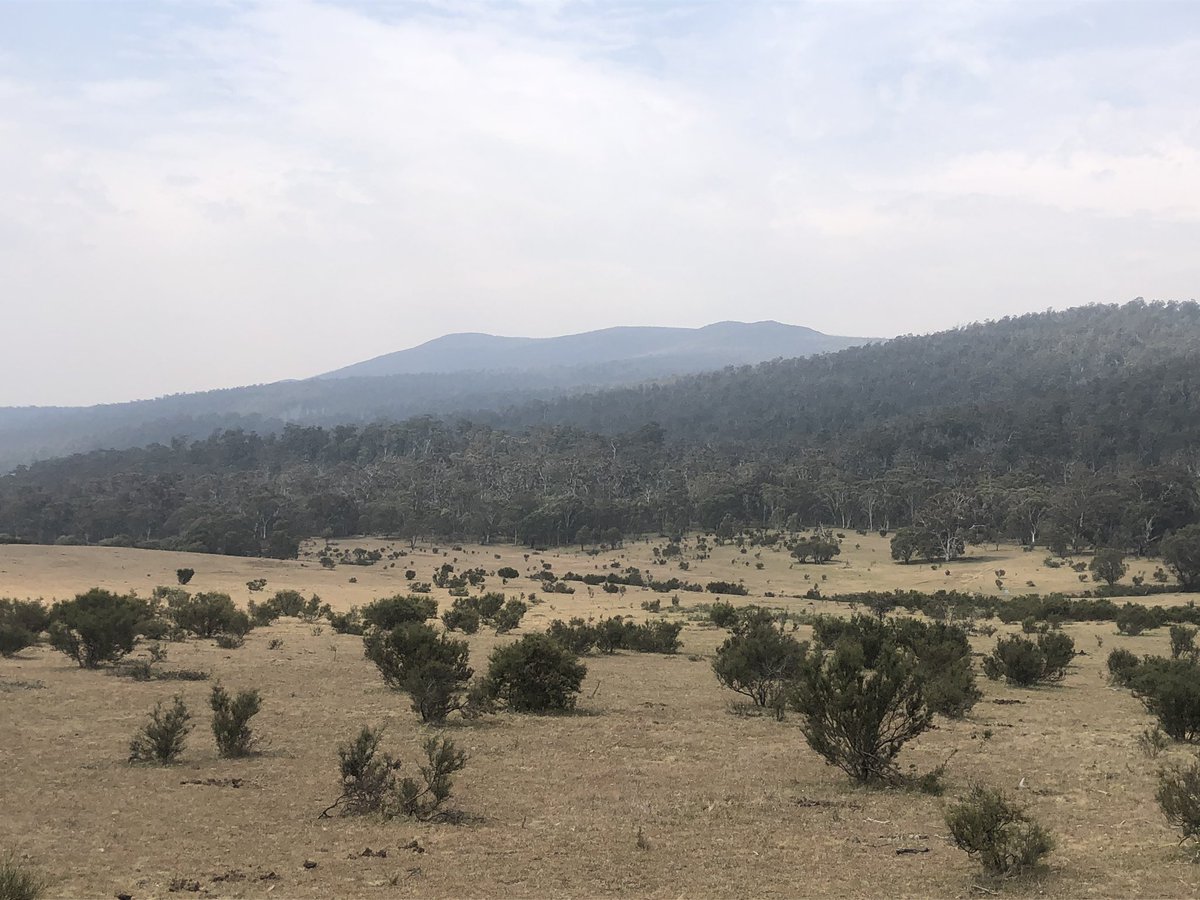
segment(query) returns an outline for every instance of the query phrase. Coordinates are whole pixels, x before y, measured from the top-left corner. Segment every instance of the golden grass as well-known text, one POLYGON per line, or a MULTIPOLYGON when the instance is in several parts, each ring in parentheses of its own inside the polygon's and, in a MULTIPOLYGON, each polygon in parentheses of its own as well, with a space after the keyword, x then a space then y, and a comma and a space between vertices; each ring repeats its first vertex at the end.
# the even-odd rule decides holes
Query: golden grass
MULTIPOLYGON (((51 896, 186 896, 193 880, 207 896, 341 897, 428 896, 989 896, 988 891, 1059 896, 1196 896, 1197 875, 1152 800, 1156 763, 1139 755, 1133 738, 1150 720, 1136 700, 1103 680, 1104 658, 1113 646, 1164 654, 1165 632, 1122 638, 1109 623, 1066 626, 1084 654, 1060 686, 1022 691, 980 680, 984 698, 965 722, 942 722, 903 753, 900 762, 927 771, 955 751, 947 772, 952 794, 977 779, 1013 792, 1054 833, 1059 844, 1043 874, 1000 885, 981 882, 974 867, 947 839, 937 797, 853 787, 807 748, 794 715, 786 721, 738 713, 711 674, 708 658, 726 633, 689 621, 681 654, 591 657, 578 715, 563 717, 501 715, 447 729, 472 757, 457 781, 454 804, 474 819, 460 826, 316 818, 337 794, 335 748, 363 723, 386 725, 388 749, 415 763, 425 728, 363 658, 359 639, 289 620, 252 632, 243 648, 225 652, 208 640, 171 643, 166 668, 207 668, 231 688, 258 687, 265 701, 256 725, 268 743, 264 754, 242 760, 219 760, 208 728, 207 683, 140 682, 82 670, 44 646, 0 662, 1 849, 12 848, 51 878, 51 896), (155 702, 181 691, 197 719, 181 764, 171 767, 129 767, 125 761, 128 740, 155 702), (183 783, 237 778, 242 786, 183 783), (388 851, 386 858, 362 856, 365 848, 388 851), (414 838, 426 852, 401 849, 414 838)), ((66 597, 93 585, 145 594, 184 565, 197 569, 192 590, 225 590, 244 603, 247 579, 267 577, 265 596, 282 587, 318 592, 338 610, 405 589, 405 566, 427 581, 435 565, 458 558, 457 565, 587 571, 614 561, 650 568, 650 542, 593 557, 567 551, 525 556, 519 548, 420 549, 395 564, 322 570, 309 552, 300 561, 280 562, 115 549, 0 547, 0 596, 66 597)), ((724 547, 682 573, 673 565, 652 567, 656 575, 699 581, 744 578, 754 601, 796 610, 831 606, 791 597, 761 600, 762 591, 796 596, 817 582, 824 593, 896 587, 996 590, 994 569, 1003 568, 1012 593, 1080 587, 1074 571, 1041 567, 1042 556, 1005 547, 948 567, 894 566, 883 539, 849 534, 844 558, 826 566, 790 566, 786 554, 724 547)), ((618 612, 642 617, 643 590, 612 596, 578 586, 576 595, 545 595, 518 633, 541 629, 550 618, 618 612)), ((498 639, 489 633, 470 638, 477 668, 498 639)), ((509 593, 537 588, 524 577, 506 586, 509 593)), ((713 596, 682 593, 682 605, 710 601, 713 596)))

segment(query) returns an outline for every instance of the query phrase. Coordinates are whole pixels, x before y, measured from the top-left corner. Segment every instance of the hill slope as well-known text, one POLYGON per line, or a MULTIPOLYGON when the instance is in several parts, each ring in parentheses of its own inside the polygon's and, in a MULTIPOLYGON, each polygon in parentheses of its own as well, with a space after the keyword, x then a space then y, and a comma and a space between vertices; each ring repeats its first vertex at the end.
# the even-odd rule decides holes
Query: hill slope
POLYGON ((310 379, 170 396, 151 400, 77 408, 0 408, 0 474, 18 464, 97 449, 118 449, 206 437, 217 430, 238 428, 265 434, 277 432, 287 424, 338 425, 400 420, 419 415, 449 415, 499 410, 580 391, 623 385, 778 357, 834 350, 863 340, 824 335, 810 329, 771 322, 749 324, 726 322, 699 329, 619 328, 549 339, 507 338, 484 335, 450 335, 413 348, 310 379))
POLYGON ((699 328, 619 327, 549 338, 506 337, 472 333, 446 335, 426 343, 329 372, 319 377, 324 378, 474 371, 521 371, 555 368, 595 367, 637 361, 641 374, 650 377, 688 373, 779 358, 807 356, 865 343, 868 339, 826 335, 806 327, 764 321, 755 323, 721 322, 699 328))

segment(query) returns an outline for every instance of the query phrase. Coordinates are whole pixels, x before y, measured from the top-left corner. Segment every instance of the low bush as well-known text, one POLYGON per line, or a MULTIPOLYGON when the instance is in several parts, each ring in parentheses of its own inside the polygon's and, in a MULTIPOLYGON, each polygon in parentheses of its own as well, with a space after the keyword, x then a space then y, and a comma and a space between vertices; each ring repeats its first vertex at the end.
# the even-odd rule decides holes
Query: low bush
POLYGON ((983 662, 984 675, 993 680, 1005 679, 1011 684, 1022 687, 1058 681, 1065 677, 1066 669, 1075 652, 1073 639, 1061 632, 1050 632, 1037 636, 1036 642, 1014 635, 999 639, 991 654, 983 662))
POLYGON ((719 627, 726 628, 731 628, 737 623, 739 616, 737 608, 727 602, 719 601, 712 604, 709 610, 709 617, 711 622, 719 627))
POLYGON ((161 765, 166 765, 176 760, 183 751, 187 734, 191 731, 190 721, 191 717, 181 696, 175 695, 171 707, 164 709, 161 701, 156 704, 147 722, 135 735, 129 745, 129 762, 156 762, 161 765))
POLYGON ((807 657, 808 644, 799 642, 770 625, 763 625, 749 631, 733 635, 727 639, 718 650, 712 664, 714 674, 721 685, 748 698, 759 707, 781 708, 785 693, 799 676, 807 657))
POLYGON ((342 793, 320 816, 327 817, 336 809, 343 815, 377 814, 388 820, 402 815, 422 821, 430 821, 445 816, 444 804, 450 799, 453 785, 452 776, 466 766, 467 756, 445 737, 430 737, 423 745, 426 763, 418 767, 419 781, 410 777, 399 778, 400 763, 389 754, 378 752, 383 732, 364 726, 355 738, 339 747, 339 771, 342 793))
POLYGON ((9 657, 36 643, 36 637, 33 632, 17 624, 0 622, 0 656, 9 657))
POLYGON ((473 673, 469 665, 469 646, 466 641, 452 639, 423 622, 408 621, 387 632, 371 631, 364 638, 364 653, 377 667, 388 686, 409 694, 413 709, 426 722, 442 722, 452 711, 468 712, 466 694, 467 684, 473 673))
POLYGON ((1107 666, 1109 682, 1114 685, 1123 687, 1128 686, 1140 663, 1139 657, 1131 651, 1121 648, 1116 648, 1111 651, 1107 659, 1107 666))
POLYGON ((396 595, 392 597, 377 599, 361 609, 362 622, 367 627, 389 632, 398 626, 409 623, 419 623, 435 617, 437 613, 437 602, 431 597, 423 597, 408 595, 396 595))
POLYGON ((243 638, 253 626, 250 616, 237 608, 228 594, 214 592, 209 592, 183 597, 169 606, 171 617, 180 628, 199 637, 212 638, 220 634, 235 635, 243 638))
POLYGON ((23 600, 4 598, 0 598, 0 626, 6 625, 18 627, 36 636, 48 628, 50 621, 48 609, 38 600, 23 600))
POLYGON ((1054 843, 1048 832, 1021 808, 1011 802, 999 792, 982 786, 974 786, 968 795, 949 807, 944 814, 945 822, 956 845, 977 860, 988 875, 1004 875, 1013 874, 1033 867, 1053 849, 1054 843))
POLYGON ((1149 608, 1141 605, 1128 603, 1119 610, 1114 621, 1119 632, 1126 635, 1135 636, 1140 634, 1146 630, 1157 627, 1162 624, 1157 614, 1149 608))
POLYGON ((911 653, 886 644, 871 668, 865 667, 859 645, 841 644, 824 657, 818 649, 812 661, 804 666, 790 698, 792 707, 805 718, 801 728, 811 748, 860 783, 895 783, 901 779, 893 761, 905 744, 931 727, 933 713, 927 706, 917 662, 911 653))
POLYGON ((1175 624, 1170 627, 1169 631, 1171 647, 1171 658, 1176 659, 1195 656, 1197 652, 1195 641, 1198 629, 1188 625, 1175 624))
POLYGON ((587 670, 575 655, 547 634, 529 634, 506 646, 496 648, 490 656, 488 670, 482 686, 483 695, 491 702, 499 703, 514 711, 539 713, 572 710, 587 670))
POLYGON ((1200 666, 1190 659, 1168 659, 1160 657, 1147 657, 1137 667, 1128 682, 1133 691, 1150 713, 1156 717, 1162 729, 1174 740, 1194 743, 1200 742, 1200 666))
POLYGON ((250 720, 261 710, 261 699, 257 690, 243 690, 232 696, 219 684, 213 684, 210 696, 210 706, 213 712, 212 729, 220 756, 229 758, 245 756, 251 753, 259 741, 250 728, 250 720))
POLYGON ((1182 832, 1181 843, 1189 841, 1200 845, 1200 758, 1192 760, 1188 765, 1177 764, 1160 772, 1156 794, 1156 798, 1168 823, 1182 832))
POLYGON ((57 602, 50 611, 49 637, 51 646, 73 659, 83 668, 95 668, 105 663, 116 662, 131 652, 142 624, 150 618, 149 608, 143 601, 98 589, 93 589, 70 600, 57 602))
POLYGON ((0 900, 38 900, 43 894, 46 884, 44 880, 30 871, 16 860, 12 854, 8 854, 0 859, 0 900))

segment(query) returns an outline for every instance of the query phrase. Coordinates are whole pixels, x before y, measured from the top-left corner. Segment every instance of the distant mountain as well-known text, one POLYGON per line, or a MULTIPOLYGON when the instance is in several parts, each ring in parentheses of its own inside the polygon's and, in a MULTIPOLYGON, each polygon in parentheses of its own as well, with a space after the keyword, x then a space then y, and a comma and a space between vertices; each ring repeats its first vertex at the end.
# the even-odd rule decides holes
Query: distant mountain
POLYGON ((818 353, 861 343, 865 340, 830 336, 805 328, 772 322, 746 323, 724 322, 702 328, 616 328, 556 338, 515 338, 476 334, 452 335, 310 379, 162 397, 151 400, 86 407, 34 407, 0 408, 0 473, 30 461, 101 449, 118 449, 206 437, 218 430, 238 428, 263 434, 279 432, 286 424, 334 425, 403 420, 412 416, 489 413, 581 392, 651 381, 769 359, 818 353))
POLYGON ((416 346, 325 373, 321 378, 372 377, 405 374, 475 371, 523 371, 553 368, 571 368, 637 361, 642 374, 674 375, 834 351, 866 343, 870 339, 827 335, 812 329, 770 321, 747 323, 728 321, 697 328, 653 327, 617 327, 550 338, 506 337, 475 333, 450 334, 416 346))

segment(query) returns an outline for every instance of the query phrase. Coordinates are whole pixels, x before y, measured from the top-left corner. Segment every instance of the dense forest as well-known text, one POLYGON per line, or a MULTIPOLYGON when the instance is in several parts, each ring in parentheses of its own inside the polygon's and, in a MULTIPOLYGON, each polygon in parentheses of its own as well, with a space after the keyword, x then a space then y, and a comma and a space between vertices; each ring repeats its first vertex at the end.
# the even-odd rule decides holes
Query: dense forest
POLYGON ((0 531, 20 540, 133 544, 243 554, 291 555, 302 536, 372 533, 550 544, 584 541, 597 534, 830 526, 842 529, 917 529, 952 557, 966 544, 1004 537, 1057 550, 1109 547, 1145 554, 1166 535, 1200 518, 1200 306, 1138 302, 1018 317, 838 352, 679 379, 671 384, 612 390, 524 405, 459 421, 429 417, 360 426, 289 426, 268 435, 236 430, 132 450, 96 452, 41 462, 0 478, 0 531))

